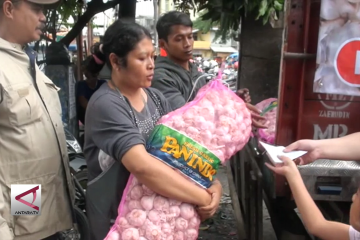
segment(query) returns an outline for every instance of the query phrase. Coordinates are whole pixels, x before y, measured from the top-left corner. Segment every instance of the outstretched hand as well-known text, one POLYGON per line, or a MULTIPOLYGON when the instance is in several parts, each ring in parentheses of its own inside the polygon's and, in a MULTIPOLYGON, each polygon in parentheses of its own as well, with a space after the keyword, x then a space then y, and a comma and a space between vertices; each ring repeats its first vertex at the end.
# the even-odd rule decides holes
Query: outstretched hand
POLYGON ((265 118, 260 115, 261 113, 261 111, 257 108, 254 105, 250 104, 251 100, 251 97, 248 89, 246 88, 242 88, 244 89, 239 89, 236 93, 239 97, 243 99, 246 104, 247 107, 251 113, 252 119, 252 125, 256 128, 268 128, 262 123, 261 122, 267 119, 265 118))
POLYGON ((243 99, 245 103, 250 103, 251 101, 251 97, 248 89, 246 88, 242 88, 244 89, 239 89, 236 93, 239 97, 243 99))
POLYGON ((247 108, 248 108, 251 113, 252 121, 252 125, 257 128, 267 128, 267 126, 266 125, 261 122, 263 122, 267 119, 259 114, 261 114, 261 111, 253 105, 249 103, 246 103, 247 108))
POLYGON ((300 165, 304 165, 310 163, 311 163, 320 158, 321 156, 322 149, 318 146, 319 140, 300 140, 291 144, 284 149, 284 152, 299 151, 307 151, 307 153, 301 157, 299 159, 299 163, 300 165))
POLYGON ((278 156, 279 159, 283 161, 284 162, 280 165, 274 166, 268 163, 265 163, 266 166, 275 173, 283 176, 288 177, 294 175, 298 172, 298 169, 295 162, 289 158, 284 156, 278 156))

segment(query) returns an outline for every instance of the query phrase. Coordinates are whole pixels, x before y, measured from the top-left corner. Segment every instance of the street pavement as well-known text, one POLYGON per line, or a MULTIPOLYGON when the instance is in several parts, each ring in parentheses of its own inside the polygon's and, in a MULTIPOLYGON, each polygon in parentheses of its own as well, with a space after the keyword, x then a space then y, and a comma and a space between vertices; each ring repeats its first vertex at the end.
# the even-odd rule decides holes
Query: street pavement
MULTIPOLYGON (((238 240, 237 232, 237 228, 231 201, 228 182, 226 171, 226 167, 221 167, 218 172, 217 176, 221 182, 223 187, 223 196, 219 210, 216 215, 213 219, 214 223, 210 224, 210 228, 207 230, 200 231, 199 240, 238 240)), ((277 240, 270 219, 270 217, 266 208, 265 204, 263 204, 263 240, 277 240)))

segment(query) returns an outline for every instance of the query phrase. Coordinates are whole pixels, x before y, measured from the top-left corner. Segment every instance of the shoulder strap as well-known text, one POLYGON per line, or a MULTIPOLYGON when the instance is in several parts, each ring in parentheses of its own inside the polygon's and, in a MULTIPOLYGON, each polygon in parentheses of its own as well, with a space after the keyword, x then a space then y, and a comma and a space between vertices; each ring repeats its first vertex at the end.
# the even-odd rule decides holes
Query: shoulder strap
POLYGON ((28 46, 30 45, 26 45, 25 49, 25 52, 29 58, 30 66, 30 73, 33 79, 33 84, 46 110, 47 111, 48 111, 47 107, 41 95, 37 84, 36 73, 36 62, 35 64, 36 57, 36 53, 28 46))
POLYGON ((25 50, 25 52, 29 58, 30 66, 30 73, 33 79, 33 82, 35 87, 39 94, 39 90, 37 85, 36 76, 35 61, 36 55, 34 51, 28 46, 26 46, 24 50, 25 50))

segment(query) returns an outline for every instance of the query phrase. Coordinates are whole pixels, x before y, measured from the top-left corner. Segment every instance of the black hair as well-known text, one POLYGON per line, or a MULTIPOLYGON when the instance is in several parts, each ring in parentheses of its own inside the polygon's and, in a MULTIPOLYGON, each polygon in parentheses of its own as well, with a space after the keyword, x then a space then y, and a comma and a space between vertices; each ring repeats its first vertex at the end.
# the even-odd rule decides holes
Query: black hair
POLYGON ((104 35, 102 51, 100 51, 100 45, 94 46, 93 50, 97 57, 101 60, 107 64, 110 69, 112 68, 109 57, 111 53, 116 54, 119 59, 119 62, 122 67, 127 67, 127 56, 136 46, 139 42, 145 38, 152 39, 150 32, 144 27, 134 22, 119 19, 109 26, 104 35))
POLYGON ((159 39, 162 39, 166 41, 171 32, 171 29, 173 26, 180 25, 188 27, 193 27, 193 24, 188 14, 182 12, 176 11, 170 11, 161 16, 158 20, 156 25, 156 29, 158 34, 159 39))
POLYGON ((82 63, 81 65, 82 69, 93 75, 97 75, 102 69, 104 65, 105 64, 98 64, 95 60, 93 56, 100 46, 100 43, 97 43, 92 46, 91 51, 92 55, 88 56, 82 63))

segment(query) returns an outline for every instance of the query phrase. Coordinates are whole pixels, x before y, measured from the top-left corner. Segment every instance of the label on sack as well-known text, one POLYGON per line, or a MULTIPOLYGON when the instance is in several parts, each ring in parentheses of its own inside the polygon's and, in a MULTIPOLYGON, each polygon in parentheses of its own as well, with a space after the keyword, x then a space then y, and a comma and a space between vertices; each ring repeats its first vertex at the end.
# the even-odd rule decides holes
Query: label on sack
POLYGON ((265 109, 264 109, 260 115, 263 116, 268 112, 272 110, 272 109, 277 107, 278 106, 278 102, 276 101, 271 102, 265 109))
POLYGON ((181 171, 185 175, 204 188, 210 187, 218 170, 218 168, 221 163, 220 159, 203 146, 185 135, 173 129, 162 124, 155 126, 155 127, 147 143, 147 151, 152 155, 168 165, 181 171))

